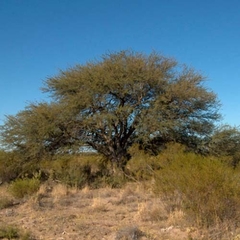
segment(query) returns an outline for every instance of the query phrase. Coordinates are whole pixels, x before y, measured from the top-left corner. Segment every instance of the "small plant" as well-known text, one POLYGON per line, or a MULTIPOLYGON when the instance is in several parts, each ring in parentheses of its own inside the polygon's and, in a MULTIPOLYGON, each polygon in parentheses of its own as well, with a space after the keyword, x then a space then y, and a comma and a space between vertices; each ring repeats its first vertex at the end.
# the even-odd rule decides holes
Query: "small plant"
POLYGON ((19 231, 20 230, 15 227, 11 226, 3 226, 1 227, 0 228, 0 239, 15 239, 20 237, 19 231))
POLYGON ((21 240, 35 240, 35 238, 28 232, 24 233, 21 235, 21 240))
POLYGON ((11 183, 9 189, 10 192, 14 197, 19 198, 24 198, 25 196, 29 196, 37 192, 40 186, 40 180, 36 178, 28 179, 30 178, 26 178, 22 179, 18 179, 11 183))
POLYGON ((28 232, 24 232, 22 231, 18 228, 14 226, 8 225, 0 226, 0 239, 6 239, 10 240, 12 239, 29 240, 35 240, 35 238, 28 232))

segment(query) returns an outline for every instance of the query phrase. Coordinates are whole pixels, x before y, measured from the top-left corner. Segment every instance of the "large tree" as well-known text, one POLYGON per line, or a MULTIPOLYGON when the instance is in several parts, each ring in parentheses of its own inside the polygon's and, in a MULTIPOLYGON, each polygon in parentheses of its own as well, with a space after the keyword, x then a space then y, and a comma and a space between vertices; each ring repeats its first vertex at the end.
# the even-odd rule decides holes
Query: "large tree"
POLYGON ((15 136, 20 147, 24 148, 28 144, 39 143, 37 150, 52 151, 57 151, 65 145, 71 146, 84 144, 90 146, 105 156, 119 167, 123 167, 129 158, 128 149, 134 142, 146 145, 152 143, 163 144, 169 141, 176 141, 192 145, 197 139, 205 137, 212 132, 215 121, 219 118, 218 109, 218 102, 215 94, 204 86, 204 77, 192 69, 179 65, 175 60, 162 56, 156 52, 146 55, 129 51, 123 51, 104 55, 101 60, 87 63, 61 72, 56 76, 46 79, 43 91, 48 92, 54 101, 50 104, 36 104, 16 116, 18 125, 8 124, 15 119, 10 116, 2 131, 2 135, 9 137, 9 131, 14 132, 18 126, 19 119, 23 118, 21 127, 25 134, 31 124, 31 130, 29 140, 21 133, 15 136))

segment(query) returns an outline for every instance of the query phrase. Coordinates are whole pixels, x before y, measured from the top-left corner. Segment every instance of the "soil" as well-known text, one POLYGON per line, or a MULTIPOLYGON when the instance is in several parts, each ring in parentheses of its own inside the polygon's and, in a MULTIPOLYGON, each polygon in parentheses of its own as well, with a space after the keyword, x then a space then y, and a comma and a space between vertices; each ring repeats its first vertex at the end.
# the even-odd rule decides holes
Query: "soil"
MULTIPOLYGON (((92 240, 96 239, 101 240, 119 240, 123 239, 127 240, 148 239, 163 240, 172 239, 200 239, 192 237, 199 234, 195 229, 186 226, 183 213, 179 211, 171 214, 167 212, 162 202, 152 194, 149 188, 143 187, 138 184, 130 184, 121 189, 115 189, 105 188, 92 190, 87 187, 81 190, 70 189, 63 185, 55 183, 47 183, 42 185, 37 194, 20 201, 15 201, 12 206, 0 210, 0 226, 7 225, 15 226, 23 232, 28 232, 32 237, 27 239, 62 240, 92 240)), ((3 197, 4 192, 3 189, 0 193, 3 197)))

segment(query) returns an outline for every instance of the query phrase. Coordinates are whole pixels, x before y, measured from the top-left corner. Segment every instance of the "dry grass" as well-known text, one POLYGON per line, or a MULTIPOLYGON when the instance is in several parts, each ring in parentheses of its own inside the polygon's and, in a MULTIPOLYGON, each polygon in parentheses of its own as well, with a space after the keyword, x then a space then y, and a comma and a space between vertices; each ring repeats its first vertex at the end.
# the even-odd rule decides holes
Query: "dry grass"
POLYGON ((88 186, 87 186, 85 187, 81 190, 81 195, 83 198, 92 199, 93 197, 93 190, 92 192, 88 186))
POLYGON ((15 202, 13 197, 8 191, 8 185, 2 185, 0 188, 0 210, 3 209, 11 207, 17 203, 15 202))
POLYGON ((9 185, 5 184, 4 184, 0 186, 0 196, 3 197, 3 196, 6 197, 12 197, 10 193, 9 194, 8 189, 9 185))
MULTIPOLYGON (((149 239, 153 240, 170 239, 170 240, 199 239, 204 233, 191 228, 191 223, 188 226, 183 212, 179 211, 168 213, 163 203, 152 195, 147 189, 138 184, 129 184, 122 189, 117 189, 105 188, 92 190, 87 187, 81 190, 72 189, 60 184, 49 182, 41 186, 37 194, 21 204, 13 206, 0 210, 0 225, 13 225, 25 232, 30 232, 34 236, 36 240, 82 240, 100 240, 116 240, 129 239, 144 240, 149 239)), ((7 187, 1 187, 0 190, 1 195, 7 194, 7 187)))
POLYGON ((93 211, 102 212, 107 212, 109 209, 108 205, 108 201, 105 200, 99 197, 100 198, 95 198, 94 197, 93 202, 91 206, 93 210, 93 211))
POLYGON ((155 199, 149 199, 151 200, 141 203, 139 203, 138 208, 137 218, 138 218, 142 221, 158 222, 165 221, 167 220, 168 216, 164 206, 159 200, 155 199))
POLYGON ((168 215, 167 224, 173 226, 185 226, 186 224, 185 213, 181 210, 175 210, 173 211, 169 214, 168 215))
POLYGON ((53 197, 60 198, 63 196, 67 196, 69 193, 69 189, 66 185, 60 184, 56 184, 58 185, 55 185, 51 193, 53 197))

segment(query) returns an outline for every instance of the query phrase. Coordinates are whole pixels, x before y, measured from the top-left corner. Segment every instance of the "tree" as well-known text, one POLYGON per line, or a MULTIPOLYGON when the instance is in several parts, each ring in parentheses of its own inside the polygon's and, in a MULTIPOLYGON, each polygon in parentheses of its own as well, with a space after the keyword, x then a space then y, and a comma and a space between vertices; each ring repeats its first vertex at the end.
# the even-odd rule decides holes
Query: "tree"
MULTIPOLYGON (((13 150, 17 151, 23 155, 25 159, 25 161, 38 160, 47 154, 53 154, 57 152, 61 151, 61 148, 68 148, 73 145, 73 141, 71 135, 68 131, 70 124, 67 118, 68 116, 66 111, 61 115, 62 110, 61 105, 56 104, 52 103, 37 103, 35 104, 31 104, 14 116, 7 116, 7 120, 3 126, 1 126, 1 134, 3 146, 7 147, 7 150, 13 150)), ((75 145, 77 140, 74 140, 75 145)))
POLYGON ((233 167, 236 167, 237 165, 240 161, 240 129, 237 127, 233 127, 228 125, 224 125, 219 127, 214 131, 209 145, 210 153, 214 155, 219 157, 224 156, 230 157, 230 160, 233 167))
MULTIPOLYGON (((86 144, 105 156, 116 166, 123 168, 129 158, 128 149, 133 143, 148 144, 154 141, 163 144, 170 141, 176 141, 187 144, 211 133, 213 129, 215 121, 219 118, 218 109, 219 104, 215 94, 203 87, 204 77, 192 69, 180 65, 174 60, 160 55, 154 52, 149 55, 127 51, 105 54, 100 61, 90 62, 84 65, 78 65, 73 68, 60 72, 57 76, 46 79, 43 91, 49 93, 53 99, 53 103, 47 104, 32 105, 29 109, 17 115, 17 119, 28 120, 20 126, 22 132, 16 136, 18 140, 24 138, 24 140, 20 140, 24 147, 30 143, 38 142, 39 149, 56 151, 65 145, 78 146, 86 144), (32 130, 29 134, 29 139, 23 136, 28 131, 30 125, 32 130)), ((6 136, 6 132, 15 131, 16 126, 10 123, 11 117, 2 129, 2 135, 6 136)))

